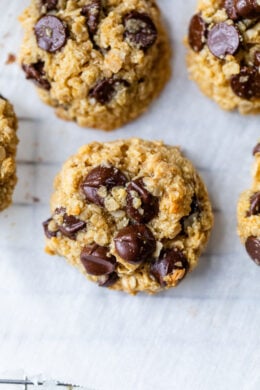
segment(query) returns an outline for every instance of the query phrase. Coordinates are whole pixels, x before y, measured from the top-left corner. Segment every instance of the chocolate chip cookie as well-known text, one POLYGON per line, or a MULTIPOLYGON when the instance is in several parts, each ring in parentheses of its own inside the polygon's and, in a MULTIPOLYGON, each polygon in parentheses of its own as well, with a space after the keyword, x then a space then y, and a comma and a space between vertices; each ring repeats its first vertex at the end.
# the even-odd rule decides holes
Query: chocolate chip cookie
POLYGON ((203 92, 219 104, 223 109, 228 110, 238 109, 243 114, 260 113, 260 0, 200 0, 197 13, 191 18, 187 42, 189 46, 189 52, 187 58, 188 70, 191 78, 196 81, 203 92))
POLYGON ((253 183, 251 188, 243 193, 240 198, 238 204, 238 233, 240 237, 242 242, 245 246, 247 252, 251 259, 258 265, 260 265, 260 143, 258 143, 253 150, 253 154, 255 158, 255 161, 253 169, 253 183))
POLYGON ((111 130, 119 127, 143 113, 154 98, 159 94, 170 75, 170 47, 161 19, 159 10, 154 0, 42 0, 32 0, 30 5, 24 12, 20 18, 25 30, 25 36, 20 55, 20 62, 26 78, 34 82, 43 101, 55 108, 58 116, 64 119, 75 121, 81 126, 111 130))
POLYGON ((190 161, 183 157, 179 148, 165 145, 161 142, 154 142, 137 139, 131 139, 105 143, 95 142, 82 147, 77 154, 66 162, 54 183, 55 191, 51 200, 51 217, 43 223, 44 230, 47 240, 46 252, 50 254, 57 254, 66 258, 69 263, 77 267, 89 279, 101 286, 134 294, 141 291, 153 293, 176 286, 198 263, 198 259, 208 239, 213 221, 211 206, 205 186, 190 161))
POLYGON ((17 119, 12 106, 5 98, 0 95, 0 211, 1 211, 8 207, 12 202, 12 197, 13 191, 17 181, 16 172, 16 166, 15 159, 18 140, 16 132, 17 130, 17 119))

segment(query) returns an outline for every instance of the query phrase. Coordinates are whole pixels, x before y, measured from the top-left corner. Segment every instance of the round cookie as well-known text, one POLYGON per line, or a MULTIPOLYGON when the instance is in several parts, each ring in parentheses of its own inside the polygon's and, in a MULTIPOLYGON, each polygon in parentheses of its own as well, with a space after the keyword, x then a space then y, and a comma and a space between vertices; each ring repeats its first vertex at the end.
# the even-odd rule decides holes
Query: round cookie
POLYGON ((20 55, 20 62, 27 78, 34 82, 43 101, 55 108, 58 116, 63 119, 75 121, 81 126, 112 130, 134 119, 146 110, 151 101, 159 94, 170 76, 170 48, 167 36, 161 21, 160 12, 154 0, 32 0, 30 6, 25 10, 20 19, 25 29, 25 35, 20 55))
POLYGON ((75 266, 89 279, 101 286, 134 294, 141 291, 153 293, 176 286, 197 264, 200 255, 208 239, 213 222, 211 206, 205 186, 190 161, 183 157, 179 148, 165 145, 161 142, 154 142, 137 139, 131 139, 105 143, 95 142, 82 147, 77 154, 66 162, 54 183, 55 191, 51 200, 51 218, 43 223, 47 242, 46 251, 50 254, 57 254, 66 258, 69 263, 75 266))
POLYGON ((12 196, 14 188, 17 182, 16 171, 16 165, 15 161, 18 139, 16 134, 17 128, 17 119, 12 106, 6 99, 0 96, 0 211, 1 211, 8 207, 12 202, 12 196))
POLYGON ((189 51, 187 57, 187 65, 190 76, 199 86, 202 92, 219 104, 223 109, 228 110, 238 109, 241 114, 256 114, 260 112, 260 4, 258 0, 200 0, 197 13, 192 18, 190 22, 188 39, 189 51))
POLYGON ((238 213, 238 233, 242 242, 245 246, 247 253, 256 264, 260 266, 260 142, 254 149, 253 153, 255 157, 255 161, 253 169, 253 183, 251 188, 243 193, 240 197, 238 204, 237 215, 238 213))

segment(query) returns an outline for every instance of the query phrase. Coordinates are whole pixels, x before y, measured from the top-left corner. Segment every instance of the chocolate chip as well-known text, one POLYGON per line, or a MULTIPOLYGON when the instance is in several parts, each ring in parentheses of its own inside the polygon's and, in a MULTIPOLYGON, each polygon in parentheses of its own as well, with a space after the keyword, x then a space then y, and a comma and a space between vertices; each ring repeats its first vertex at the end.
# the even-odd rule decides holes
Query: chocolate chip
POLYGON ((68 34, 67 33, 67 29, 66 24, 57 17, 52 15, 47 15, 40 18, 36 24, 34 29, 37 41, 38 47, 48 52, 53 53, 62 48, 66 43, 68 34))
POLYGON ((260 75, 257 69, 253 67, 248 67, 244 66, 241 70, 239 74, 232 76, 231 81, 231 86, 234 93, 238 96, 243 99, 247 99, 248 100, 255 97, 260 97, 260 75))
POLYGON ((99 187, 105 187, 108 191, 117 186, 125 186, 127 180, 124 174, 118 169, 114 167, 98 166, 91 170, 81 185, 81 187, 87 200, 90 202, 100 206, 104 206, 104 200, 98 193, 99 187))
POLYGON ((149 16, 145 13, 140 13, 136 11, 132 11, 125 15, 124 19, 124 23, 125 29, 124 38, 131 44, 135 46, 140 49, 145 50, 151 47, 156 42, 157 36, 157 30, 155 25, 149 16))
POLYGON ((54 219, 50 218, 49 219, 45 221, 42 223, 45 235, 47 238, 51 239, 52 237, 56 237, 58 232, 58 228, 56 231, 52 231, 49 229, 49 225, 53 220, 54 219))
POLYGON ((164 250, 161 254, 159 258, 151 265, 150 272, 153 277, 158 281, 162 287, 165 287, 167 284, 164 279, 165 277, 174 273, 174 271, 181 270, 185 270, 184 278, 189 268, 189 264, 185 256, 182 251, 175 247, 176 248, 164 250))
POLYGON ((96 33, 100 19, 102 7, 101 2, 100 0, 91 0, 89 4, 85 5, 82 9, 82 10, 81 14, 86 17, 86 20, 89 33, 92 36, 96 33))
POLYGON ((146 190, 142 177, 137 179, 130 182, 127 188, 127 204, 126 209, 128 217, 139 223, 147 223, 157 216, 159 209, 159 203, 158 198, 154 196, 146 190), (134 204, 136 198, 135 193, 137 194, 137 199, 139 198, 141 200, 141 204, 137 209, 134 204), (140 212, 140 207, 143 212, 140 212))
POLYGON ((144 225, 134 225, 122 228, 114 239, 116 251, 121 258, 128 262, 132 264, 136 264, 141 263, 147 260, 152 256, 156 248, 156 242, 154 237, 152 233, 149 228, 144 225))
POLYGON ((190 209, 190 213, 189 215, 182 218, 181 223, 183 232, 187 232, 188 227, 191 227, 196 219, 199 219, 201 211, 201 208, 198 200, 196 196, 194 196, 191 203, 190 209))
POLYGON ((255 54, 254 62, 255 66, 260 66, 260 51, 256 51, 255 54))
POLYGON ((98 283, 100 287, 110 287, 116 283, 119 279, 118 273, 114 272, 108 275, 104 275, 104 276, 98 283))
POLYGON ((190 47, 196 52, 200 52, 203 48, 206 42, 207 26, 207 25, 203 19, 200 14, 195 14, 192 18, 190 22, 189 29, 188 38, 190 47))
POLYGON ((58 0, 41 0, 41 5, 45 7, 46 7, 47 12, 48 11, 55 10, 57 9, 58 0))
POLYGON ((239 47, 240 41, 240 36, 238 30, 232 25, 222 22, 217 24, 210 30, 208 34, 208 38, 207 42, 209 49, 214 56, 218 58, 223 59, 227 54, 234 55, 237 51, 239 47))
POLYGON ((258 265, 260 265, 260 242, 259 238, 252 236, 250 236, 247 240, 245 245, 247 252, 253 261, 258 265))
POLYGON ((107 275, 111 274, 115 271, 116 265, 116 258, 113 256, 108 256, 108 252, 109 252, 108 248, 104 247, 95 244, 90 246, 84 247, 80 257, 81 261, 85 268, 88 274, 96 276, 107 275))
POLYGON ((62 224, 58 226, 60 232, 65 236, 72 239, 76 239, 75 238, 76 233, 82 230, 86 227, 86 223, 83 221, 79 219, 74 216, 66 214, 64 214, 63 218, 63 222, 62 224))
POLYGON ((228 17, 233 20, 237 20, 238 18, 237 10, 236 9, 234 0, 224 0, 224 7, 226 10, 228 17))
POLYGON ((255 215, 259 215, 260 213, 260 192, 256 192, 250 199, 250 207, 247 213, 248 218, 249 217, 255 215))
POLYGON ((130 86, 128 82, 122 79, 118 79, 108 78, 109 79, 104 79, 97 82, 95 86, 90 90, 89 95, 91 98, 95 98, 97 102, 98 102, 103 105, 108 104, 113 98, 116 93, 118 85, 124 85, 125 87, 130 86))
POLYGON ((40 61, 36 62, 38 63, 30 64, 31 65, 26 64, 22 64, 22 68, 24 71, 26 75, 26 79, 34 80, 32 81, 39 87, 46 90, 50 90, 51 86, 50 82, 45 78, 46 74, 44 70, 44 62, 40 61))
POLYGON ((110 78, 111 79, 104 79, 100 81, 98 81, 94 88, 90 91, 89 96, 96 99, 100 104, 104 105, 110 102, 112 99, 116 91, 115 86, 115 80, 110 78))
POLYGON ((244 18, 249 18, 249 19, 253 18, 257 18, 260 14, 260 5, 258 1, 259 0, 234 0, 236 9, 238 14, 239 15, 244 18))
POLYGON ((259 143, 254 147, 253 152, 253 156, 254 156, 258 153, 260 153, 260 143, 259 143))

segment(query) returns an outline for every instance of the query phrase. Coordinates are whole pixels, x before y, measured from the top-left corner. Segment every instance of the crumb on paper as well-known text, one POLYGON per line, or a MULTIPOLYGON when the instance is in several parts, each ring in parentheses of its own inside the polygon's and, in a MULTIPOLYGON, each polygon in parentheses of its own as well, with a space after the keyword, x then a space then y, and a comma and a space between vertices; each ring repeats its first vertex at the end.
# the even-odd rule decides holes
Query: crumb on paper
POLYGON ((8 65, 12 64, 16 62, 16 57, 13 53, 9 53, 6 61, 5 64, 8 65))

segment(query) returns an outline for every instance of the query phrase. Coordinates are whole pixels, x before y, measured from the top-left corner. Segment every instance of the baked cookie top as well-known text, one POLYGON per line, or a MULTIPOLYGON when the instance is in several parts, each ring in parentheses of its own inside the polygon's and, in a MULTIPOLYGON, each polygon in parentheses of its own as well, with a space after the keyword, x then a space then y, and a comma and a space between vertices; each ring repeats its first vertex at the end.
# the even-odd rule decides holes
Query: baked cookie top
POLYGON ((146 141, 139 139, 131 139, 105 143, 95 142, 82 147, 77 154, 66 162, 54 183, 55 191, 51 200, 51 218, 44 222, 44 228, 47 239, 47 253, 64 256, 70 263, 78 267, 88 278, 102 286, 135 294, 140 291, 155 293, 163 289, 176 286, 181 279, 197 265, 198 259, 208 239, 213 220, 210 202, 204 184, 190 161, 183 157, 179 148, 165 145, 161 142, 146 141))
POLYGON ((189 26, 188 43, 191 50, 188 56, 188 67, 192 78, 197 81, 203 92, 213 99, 225 109, 231 109, 238 108, 241 113, 259 113, 260 109, 260 4, 258 0, 199 0, 198 11, 192 18, 189 26))
POLYGON ((16 164, 15 160, 18 141, 17 134, 16 135, 17 127, 17 119, 12 106, 5 98, 0 95, 0 211, 1 211, 10 205, 12 201, 12 196, 13 190, 17 181, 16 172, 16 164))
POLYGON ((170 55, 170 48, 166 34, 161 21, 160 12, 154 0, 51 0, 47 1, 32 0, 30 5, 24 12, 20 18, 25 30, 25 35, 20 56, 20 61, 27 78, 35 83, 43 101, 55 107, 58 115, 62 118, 77 121, 78 125, 110 130, 120 126, 136 117, 143 112, 154 97, 158 95, 170 75, 169 59, 170 55))

